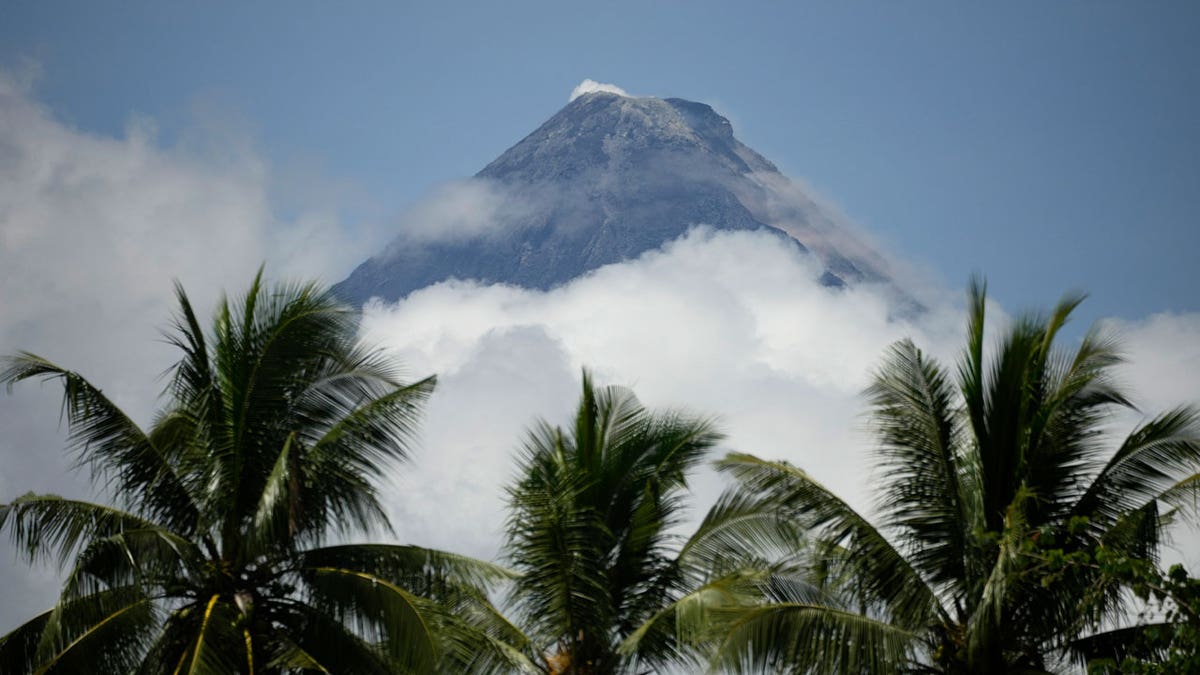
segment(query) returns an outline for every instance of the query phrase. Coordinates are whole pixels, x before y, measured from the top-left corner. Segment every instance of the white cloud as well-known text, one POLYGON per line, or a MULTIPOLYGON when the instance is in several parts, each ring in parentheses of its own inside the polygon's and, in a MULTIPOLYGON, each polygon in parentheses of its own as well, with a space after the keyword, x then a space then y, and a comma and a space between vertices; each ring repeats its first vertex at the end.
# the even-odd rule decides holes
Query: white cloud
POLYGON ((514 227, 528 220, 534 211, 532 202, 497 182, 481 178, 473 178, 444 183, 434 188, 403 211, 393 222, 396 238, 390 247, 419 245, 432 242, 452 242, 490 235, 507 228, 514 227))
POLYGON ((1136 395, 1142 407, 1148 411, 1158 411, 1187 402, 1200 402, 1200 313, 1159 313, 1141 320, 1108 320, 1105 325, 1119 337, 1127 359, 1122 376, 1136 395))
MULTIPOLYGON (((952 369, 962 342, 963 318, 957 295, 923 298, 929 311, 911 321, 893 317, 884 287, 861 286, 842 291, 821 287, 814 259, 770 236, 752 233, 716 233, 702 228, 658 251, 623 264, 610 265, 549 292, 452 280, 421 290, 395 305, 371 304, 365 310, 363 337, 386 345, 415 370, 437 372, 441 381, 429 409, 423 453, 400 476, 392 505, 406 539, 487 557, 497 552, 504 515, 504 484, 512 477, 514 452, 524 431, 537 417, 564 424, 576 400, 580 367, 594 367, 601 382, 631 385, 646 404, 717 415, 729 438, 717 456, 730 448, 794 462, 866 511, 871 508, 870 440, 860 394, 889 343, 908 336, 952 369)), ((1123 328, 1132 361, 1127 377, 1148 413, 1185 401, 1200 401, 1200 316, 1156 317, 1123 328), (1164 377, 1173 373, 1177 383, 1164 387, 1164 377)), ((718 476, 706 470, 695 482, 693 506, 702 510, 723 486, 718 476)), ((1000 335, 1010 318, 994 303, 989 309, 989 335, 1000 335)), ((1196 552, 1182 551, 1194 565, 1196 552)))
MULTIPOLYGON (((174 356, 157 336, 173 309, 172 280, 181 279, 205 316, 221 289, 242 290, 264 260, 272 277, 339 277, 364 256, 371 242, 349 239, 330 209, 309 208, 286 220, 275 217, 272 168, 237 134, 211 133, 203 123, 188 131, 184 143, 168 147, 157 141, 152 120, 134 120, 120 139, 82 132, 60 122, 30 95, 31 78, 15 78, 0 70, 0 342, 0 355, 28 349, 85 374, 139 420, 147 421, 163 383, 159 378, 174 356)), ((0 394, 0 502, 31 490, 88 497, 91 492, 84 476, 70 473, 59 426, 56 388, 26 382, 11 395, 0 394)), ((55 573, 47 570, 27 570, 4 541, 0 546, 0 575, 6 579, 5 604, 0 610, 0 633, 43 608, 54 597, 55 573)))
POLYGON ((592 93, 599 92, 603 92, 610 93, 622 96, 628 96, 627 92, 623 89, 613 84, 597 82, 590 79, 585 79, 572 90, 569 100, 570 102, 581 96, 592 93))
MULTIPOLYGON (((1120 370, 1123 383, 1132 391, 1142 416, 1127 416, 1122 427, 1128 428, 1148 417, 1183 404, 1200 405, 1200 313, 1161 313, 1139 320, 1107 320, 1105 328, 1114 331, 1120 340, 1127 361, 1120 370)), ((1169 553, 1164 556, 1167 562, 1183 561, 1193 575, 1200 574, 1200 522, 1186 520, 1176 528, 1169 553)))
MULTIPOLYGON (((841 292, 818 284, 821 269, 813 258, 767 234, 717 233, 701 228, 664 249, 627 263, 609 266, 549 292, 454 281, 419 290, 397 305, 368 305, 362 329, 366 340, 384 343, 415 369, 439 373, 439 389, 431 402, 424 451, 404 474, 394 507, 407 539, 488 556, 497 549, 503 517, 503 488, 512 471, 512 450, 519 444, 522 430, 539 417, 562 423, 576 400, 580 367, 594 367, 601 382, 630 384, 647 405, 719 415, 732 448, 795 461, 838 490, 866 505, 860 392, 887 344, 910 334, 938 354, 948 357, 957 346, 961 322, 953 308, 934 308, 917 324, 890 319, 884 292, 869 285, 841 292), (437 511, 456 513, 453 524, 437 519, 437 511)), ((697 482, 697 509, 720 490, 719 480, 708 472, 697 482)))

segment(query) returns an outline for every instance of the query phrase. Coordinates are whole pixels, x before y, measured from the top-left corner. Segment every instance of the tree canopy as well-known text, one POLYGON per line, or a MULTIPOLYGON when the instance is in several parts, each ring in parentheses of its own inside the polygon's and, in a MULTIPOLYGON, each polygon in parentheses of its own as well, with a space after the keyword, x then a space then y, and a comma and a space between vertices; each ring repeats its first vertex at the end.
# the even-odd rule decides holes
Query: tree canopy
POLYGON ((420 412, 435 383, 434 378, 402 382, 391 357, 357 342, 355 314, 316 285, 264 286, 261 273, 238 301, 221 300, 209 331, 203 330, 184 291, 177 286, 179 309, 167 335, 180 355, 169 376, 164 405, 144 430, 82 375, 28 352, 5 358, 0 380, 10 385, 35 377, 60 382, 71 444, 112 504, 30 493, 0 507, 0 525, 31 560, 57 559, 69 572, 58 604, 0 639, 0 669, 7 673, 143 673, 454 672, 491 657, 504 661, 509 643, 519 642, 487 601, 486 588, 507 576, 502 568, 453 554, 408 545, 348 543, 372 531, 395 532, 381 500, 378 478, 409 459, 420 412))
POLYGON ((30 561, 58 561, 67 576, 57 604, 0 638, 0 671, 7 673, 433 673, 541 672, 550 675, 621 675, 674 669, 806 673, 1037 673, 1087 663, 1096 671, 1187 672, 1196 662, 1200 584, 1179 567, 1162 572, 1157 556, 1173 518, 1194 516, 1200 497, 1200 410, 1183 406, 1144 420, 1121 440, 1106 431, 1117 413, 1135 409, 1113 373, 1121 360, 1118 343, 1095 328, 1067 349, 1059 335, 1082 296, 1067 296, 1049 312, 1020 315, 991 345, 985 340, 986 292, 981 282, 970 285, 965 349, 950 369, 906 339, 890 347, 866 392, 875 437, 874 510, 858 510, 797 466, 734 452, 716 463, 732 483, 691 533, 683 533, 690 478, 724 437, 711 418, 647 408, 625 387, 597 387, 586 370, 574 419, 566 428, 536 422, 516 455, 503 555, 512 568, 413 545, 357 542, 369 534, 399 535, 385 508, 380 480, 410 460, 419 417, 436 380, 404 381, 390 356, 358 341, 356 315, 316 284, 265 286, 261 271, 242 298, 220 301, 209 329, 202 328, 182 287, 167 337, 179 353, 154 421, 144 429, 83 376, 29 352, 3 358, 0 381, 51 380, 61 385, 70 445, 108 502, 29 494, 0 506, 0 524, 30 561), (1139 598, 1163 609, 1162 622, 1128 624, 1130 609, 1139 598), (490 602, 505 590, 512 620, 490 602))
POLYGON ((1100 627, 1122 620, 1129 607, 1121 580, 1084 564, 1059 570, 1049 582, 1042 562, 1030 554, 1029 542, 1050 541, 1064 553, 1101 551, 1154 564, 1169 516, 1194 492, 1200 465, 1200 412, 1184 406, 1145 421, 1113 447, 1103 429, 1117 410, 1133 408, 1112 372, 1121 359, 1115 341, 1092 329, 1073 350, 1059 347, 1055 338, 1083 297, 1067 296, 1050 313, 1019 316, 990 350, 984 335, 986 296, 983 284, 971 284, 966 347, 952 372, 905 339, 891 347, 867 392, 876 438, 875 515, 864 515, 794 465, 733 454, 719 464, 736 482, 735 493, 793 517, 808 534, 807 597, 761 606, 735 620, 720 652, 725 665, 737 671, 762 667, 793 672, 1046 672, 1071 659, 1073 645, 1100 627))

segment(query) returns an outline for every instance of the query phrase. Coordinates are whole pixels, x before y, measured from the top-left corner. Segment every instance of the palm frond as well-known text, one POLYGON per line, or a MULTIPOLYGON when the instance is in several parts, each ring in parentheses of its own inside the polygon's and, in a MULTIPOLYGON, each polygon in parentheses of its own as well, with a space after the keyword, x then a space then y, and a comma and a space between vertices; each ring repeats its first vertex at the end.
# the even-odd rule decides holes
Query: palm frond
POLYGON ((203 617, 201 602, 188 602, 168 614, 141 659, 138 667, 130 672, 140 675, 178 675, 183 669, 194 644, 199 624, 203 617))
POLYGON ((1084 338, 1075 353, 1055 352, 1047 357, 1043 379, 1045 383, 1043 400, 1031 416, 1029 448, 1025 483, 1038 494, 1035 519, 1048 521, 1064 517, 1086 489, 1088 477, 1096 471, 1105 452, 1102 423, 1116 407, 1132 408, 1131 403, 1116 384, 1111 370, 1122 361, 1116 343, 1093 328, 1084 338))
POLYGON ((290 542, 300 529, 299 503, 301 498, 299 483, 303 478, 299 469, 297 456, 300 452, 295 434, 291 433, 286 438, 267 477, 255 510, 251 543, 256 551, 269 551, 281 542, 290 542))
POLYGON ((882 602, 898 626, 916 630, 946 617, 938 596, 899 551, 865 518, 803 471, 785 462, 769 462, 750 455, 734 453, 718 462, 718 468, 735 479, 740 489, 757 497, 765 508, 781 509, 795 518, 814 544, 821 544, 828 559, 824 562, 832 568, 844 570, 853 581, 853 591, 868 602, 882 602))
POLYGON ((0 506, 0 524, 31 559, 55 558, 70 571, 56 609, 0 640, 0 658, 24 672, 43 665, 58 672, 139 672, 145 675, 316 671, 380 673, 421 672, 467 662, 470 649, 474 664, 519 664, 527 641, 489 604, 487 590, 513 577, 501 567, 451 554, 402 546, 337 546, 305 551, 332 536, 353 536, 387 522, 377 485, 392 463, 408 459, 421 409, 433 388, 433 377, 406 385, 389 354, 358 342, 356 314, 314 284, 266 285, 261 267, 248 292, 237 299, 221 298, 210 330, 204 330, 183 288, 176 285, 178 308, 166 338, 181 354, 169 373, 164 406, 145 432, 82 376, 26 352, 0 362, 0 380, 9 386, 32 377, 62 382, 65 414, 80 460, 122 500, 116 507, 32 494, 0 506), (84 663, 86 652, 111 649, 113 656, 84 663))
POLYGON ((956 603, 968 592, 961 584, 966 577, 969 532, 984 525, 974 521, 967 491, 956 394, 942 369, 908 340, 893 345, 867 391, 880 448, 875 453, 884 486, 878 497, 878 508, 884 517, 883 524, 898 531, 913 566, 935 586, 948 589, 956 603))
POLYGON ((267 666, 274 669, 283 669, 287 672, 358 673, 365 675, 388 675, 418 672, 391 661, 380 645, 369 642, 349 628, 346 624, 317 607, 299 601, 288 601, 279 605, 273 613, 282 629, 272 635, 267 666))
POLYGON ((206 598, 202 598, 190 609, 197 613, 194 634, 176 669, 178 673, 190 675, 228 674, 239 673, 244 659, 243 642, 235 624, 238 610, 219 594, 214 594, 206 598))
POLYGON ((988 372, 984 399, 986 428, 982 435, 976 432, 975 438, 981 471, 985 523, 988 532, 1000 532, 1008 509, 1023 481, 1029 448, 1028 430, 1032 416, 1038 409, 1042 393, 1041 372, 1033 366, 1041 356, 1039 352, 1044 341, 1044 318, 1033 314, 1017 318, 1011 330, 1000 341, 988 372))
POLYGON ((135 666, 149 641, 158 620, 152 601, 134 585, 107 590, 59 604, 48 614, 35 651, 35 661, 32 668, 12 672, 29 672, 42 675, 88 672, 106 673, 127 671, 135 666))
POLYGON ((721 576, 728 572, 747 568, 766 567, 776 562, 794 560, 806 546, 805 532, 790 515, 778 509, 766 508, 755 495, 728 489, 712 505, 697 528, 682 545, 677 555, 678 564, 694 579, 721 576))
POLYGON ((132 513, 117 508, 79 500, 66 499, 55 495, 37 495, 30 493, 0 507, 0 529, 9 528, 12 541, 31 561, 50 559, 57 561, 61 567, 76 553, 93 539, 113 536, 129 530, 142 529, 171 532, 166 528, 132 513))
POLYGON ((1165 656, 1160 650, 1145 649, 1143 637, 1149 632, 1173 630, 1174 626, 1169 623, 1156 622, 1124 627, 1092 634, 1073 641, 1069 644, 1069 651, 1078 665, 1086 666, 1088 662, 1109 658, 1114 664, 1119 664, 1127 657, 1141 658, 1155 660, 1165 656))
POLYGON ((968 662, 976 669, 1003 663, 1003 650, 1006 645, 1005 624, 1014 618, 1005 612, 1011 608, 1013 599, 1019 596, 1022 583, 1021 573, 1025 563, 1022 546, 1029 531, 1029 524, 1026 519, 1027 503, 1036 496, 1023 485, 1017 492, 1005 515, 1004 530, 1000 533, 997 550, 987 577, 973 605, 973 613, 967 618, 968 636, 968 662))
POLYGON ((780 573, 786 574, 792 570, 762 563, 733 570, 695 586, 686 593, 663 606, 623 640, 620 646, 620 652, 659 666, 672 663, 697 667, 714 656, 716 641, 720 639, 731 610, 742 610, 768 603, 777 598, 769 589, 786 582, 780 573))
POLYGON ((982 438, 987 436, 987 410, 984 354, 987 286, 985 281, 979 277, 973 276, 970 280, 967 293, 968 304, 967 345, 959 359, 957 368, 959 387, 962 394, 973 438, 982 438))
POLYGON ((412 591, 426 595, 436 594, 439 588, 463 587, 486 590, 501 582, 510 581, 517 576, 514 572, 496 564, 453 553, 414 546, 382 544, 349 544, 307 550, 297 554, 297 564, 300 569, 330 567, 356 570, 368 573, 374 576, 401 584, 412 591))
POLYGON ((1200 409, 1181 407, 1156 417, 1134 430, 1102 469, 1077 503, 1073 514, 1089 516, 1098 535, 1126 514, 1141 508, 1161 495, 1178 495, 1170 490, 1200 470, 1200 409))
POLYGON ((363 401, 317 438, 308 440, 294 465, 308 480, 299 532, 304 533, 331 525, 343 532, 360 531, 376 525, 390 530, 390 524, 373 485, 398 463, 407 459, 414 440, 421 407, 431 394, 437 378, 429 377, 415 383, 399 386, 377 397, 363 401))
POLYGON ((312 285, 284 285, 269 291, 260 285, 258 278, 235 310, 225 310, 226 321, 218 322, 213 348, 217 382, 222 391, 224 406, 219 442, 213 446, 214 486, 213 497, 220 508, 231 513, 252 513, 279 449, 287 436, 295 403, 311 382, 312 375, 327 353, 337 351, 353 343, 353 325, 349 310, 312 285))
POLYGON ((125 530, 105 537, 94 538, 78 555, 64 584, 61 597, 64 601, 95 593, 107 588, 137 584, 145 588, 175 587, 181 580, 188 580, 200 566, 204 555, 193 542, 161 528, 142 528, 125 530))
POLYGON ((355 411, 364 402, 374 400, 407 386, 396 358, 381 349, 351 341, 328 353, 309 376, 306 390, 296 399, 295 414, 309 421, 306 438, 312 445, 319 436, 355 411))
POLYGON ((1179 481, 1158 495, 1157 500, 1183 512, 1195 519, 1200 517, 1200 471, 1179 481))
POLYGON ((0 673, 32 673, 38 663, 37 651, 40 641, 53 610, 47 610, 22 624, 0 638, 0 673))
POLYGON ((154 444, 132 419, 82 376, 31 353, 22 353, 0 359, 4 366, 0 374, 0 382, 11 388, 15 383, 32 378, 61 381, 63 389, 63 410, 70 432, 70 443, 78 451, 78 465, 90 467, 94 477, 106 478, 115 494, 140 495, 137 501, 128 503, 129 508, 179 531, 188 531, 195 526, 198 514, 197 505, 176 472, 170 457, 154 444))
POLYGON ((540 673, 541 669, 533 662, 533 641, 502 614, 483 593, 469 588, 457 587, 437 593, 436 599, 448 609, 439 628, 441 658, 436 669, 441 673, 457 673, 476 675, 491 673, 540 673))
MULTIPOLYGON (((582 490, 581 477, 572 475, 565 466, 545 456, 533 455, 527 465, 529 476, 511 491, 512 509, 507 530, 507 559, 521 575, 513 584, 512 593, 518 600, 520 615, 531 636, 545 644, 552 643, 564 635, 573 636, 582 630, 590 633, 606 629, 614 610, 608 592, 604 564, 613 539, 599 514, 577 502, 576 495, 582 490)), ((557 444, 558 436, 552 429, 550 433, 549 443, 557 444)))
POLYGON ((716 665, 732 673, 894 673, 903 671, 913 660, 913 655, 919 644, 919 635, 873 618, 825 604, 805 602, 780 602, 734 611, 726 618, 729 628, 718 647, 716 665))
MULTIPOLYGON (((621 640, 685 590, 699 568, 684 570, 675 558, 678 549, 672 529, 680 522, 688 475, 722 437, 712 421, 678 412, 652 412, 641 405, 630 390, 619 387, 596 387, 585 369, 579 405, 569 433, 541 422, 531 430, 520 453, 517 481, 509 490, 510 504, 505 555, 521 576, 514 581, 510 594, 523 625, 537 648, 603 669, 630 667, 616 649, 621 640)), ((658 663, 645 648, 637 656, 646 663, 658 663)), ((663 646, 662 657, 671 658, 671 647, 663 646)))
POLYGON ((432 601, 421 597, 385 578, 357 570, 334 567, 305 567, 299 571, 317 608, 354 627, 356 633, 370 641, 379 643, 389 658, 406 668, 418 672, 429 672, 439 659, 439 637, 436 630, 442 621, 440 615, 444 610, 432 601))

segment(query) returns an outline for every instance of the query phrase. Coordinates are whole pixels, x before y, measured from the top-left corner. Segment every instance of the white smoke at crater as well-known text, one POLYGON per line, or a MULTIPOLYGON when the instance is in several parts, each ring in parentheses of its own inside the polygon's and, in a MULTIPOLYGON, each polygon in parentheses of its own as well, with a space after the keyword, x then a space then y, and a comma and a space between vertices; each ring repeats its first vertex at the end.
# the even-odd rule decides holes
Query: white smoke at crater
POLYGON ((590 93, 601 92, 610 93, 622 96, 630 95, 622 88, 610 83, 602 83, 589 79, 585 79, 572 90, 569 101, 573 101, 579 97, 590 93))

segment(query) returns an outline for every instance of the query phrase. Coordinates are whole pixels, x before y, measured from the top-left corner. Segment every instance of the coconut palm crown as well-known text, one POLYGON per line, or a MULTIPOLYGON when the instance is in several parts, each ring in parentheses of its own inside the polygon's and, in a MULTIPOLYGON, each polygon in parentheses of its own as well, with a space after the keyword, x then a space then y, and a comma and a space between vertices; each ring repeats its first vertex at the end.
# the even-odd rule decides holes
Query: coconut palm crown
POLYGON ((544 672, 595 675, 652 671, 688 659, 688 647, 677 640, 676 619, 680 603, 709 579, 702 559, 718 548, 726 530, 709 518, 686 544, 671 532, 682 519, 688 477, 721 436, 709 420, 668 412, 648 411, 627 388, 596 388, 586 370, 574 424, 567 431, 541 422, 531 431, 521 452, 516 481, 509 487, 510 509, 506 555, 520 576, 512 584, 511 596, 521 626, 527 631, 544 672))
POLYGON ((434 388, 434 377, 403 384, 388 357, 357 342, 355 314, 315 285, 264 286, 260 273, 240 302, 220 301, 211 330, 204 332, 185 293, 177 285, 178 313, 167 335, 181 356, 169 374, 164 405, 148 429, 141 428, 82 376, 27 352, 6 358, 0 380, 10 385, 31 378, 56 379, 63 387, 65 417, 78 458, 107 489, 111 505, 32 493, 0 506, 0 525, 32 561, 56 558, 68 573, 58 604, 0 639, 0 671, 7 673, 397 673, 451 672, 513 640, 486 601, 484 587, 504 575, 499 568, 455 555, 412 546, 344 543, 371 531, 393 531, 380 500, 378 478, 409 456, 421 406, 434 388))
POLYGON ((732 454, 720 466, 737 481, 734 493, 791 516, 808 533, 808 584, 731 618, 720 652, 723 663, 733 671, 1006 673, 1051 671, 1068 667, 1082 642, 1103 643, 1102 636, 1087 635, 1126 616, 1128 599, 1116 582, 1083 565, 1050 579, 1037 552, 1046 545, 1066 552, 1107 550, 1132 559, 1154 561, 1171 515, 1200 482, 1200 413, 1184 406, 1145 421, 1114 447, 1104 428, 1117 410, 1133 408, 1112 374, 1120 359, 1115 343, 1093 329, 1070 351, 1054 346, 1057 335, 1082 296, 1066 296, 1049 315, 1031 314, 1016 320, 986 357, 984 285, 971 283, 966 348, 953 374, 907 340, 892 346, 867 392, 879 444, 875 456, 876 517, 867 518, 795 465, 732 454))

